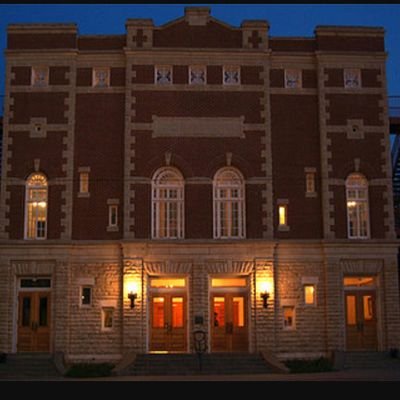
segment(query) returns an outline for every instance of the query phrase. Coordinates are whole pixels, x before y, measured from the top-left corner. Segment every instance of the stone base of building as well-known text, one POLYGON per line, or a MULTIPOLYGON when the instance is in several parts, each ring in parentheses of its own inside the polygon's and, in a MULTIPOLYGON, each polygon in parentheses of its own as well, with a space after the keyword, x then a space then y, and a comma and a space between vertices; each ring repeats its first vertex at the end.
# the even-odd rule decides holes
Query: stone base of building
POLYGON ((67 361, 119 361, 125 353, 168 352, 194 352, 200 349, 212 352, 246 352, 271 351, 280 359, 326 357, 336 350, 386 350, 400 347, 400 325, 397 257, 397 243, 373 241, 363 242, 279 241, 220 241, 165 242, 143 241, 74 244, 31 243, 21 242, 1 246, 0 271, 0 352, 63 352, 67 361))

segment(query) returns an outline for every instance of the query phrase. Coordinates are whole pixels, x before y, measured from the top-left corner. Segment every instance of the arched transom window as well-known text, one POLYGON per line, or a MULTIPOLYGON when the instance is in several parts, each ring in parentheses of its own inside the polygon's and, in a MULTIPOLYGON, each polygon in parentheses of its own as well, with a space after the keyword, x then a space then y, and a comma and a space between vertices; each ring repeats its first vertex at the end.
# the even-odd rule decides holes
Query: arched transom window
POLYGON ((369 216, 368 193, 368 183, 366 179, 362 174, 354 173, 349 175, 346 181, 346 190, 347 212, 348 234, 348 238, 369 238, 369 216))
POLYGON ((245 216, 244 193, 244 183, 243 178, 239 171, 232 168, 223 168, 217 172, 214 178, 214 238, 245 238, 245 216))
POLYGON ((35 173, 30 175, 26 182, 26 194, 25 217, 25 239, 45 239, 47 234, 47 219, 48 197, 48 183, 46 178, 43 174, 35 173))
POLYGON ((184 182, 183 177, 178 170, 171 168, 164 168, 155 172, 152 183, 152 237, 157 239, 172 238, 183 238, 184 234, 184 182))

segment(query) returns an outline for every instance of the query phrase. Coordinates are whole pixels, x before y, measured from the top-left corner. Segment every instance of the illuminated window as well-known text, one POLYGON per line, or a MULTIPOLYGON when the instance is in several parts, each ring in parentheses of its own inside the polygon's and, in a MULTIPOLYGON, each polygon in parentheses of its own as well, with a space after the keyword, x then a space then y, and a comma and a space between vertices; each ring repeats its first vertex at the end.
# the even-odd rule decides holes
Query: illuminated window
POLYGON ((348 238, 364 239, 369 237, 369 217, 368 194, 368 183, 366 179, 362 174, 354 173, 347 178, 346 183, 347 218, 348 228, 348 238))
POLYGON ((184 234, 183 230, 184 224, 184 181, 180 172, 172 168, 163 168, 155 173, 152 182, 152 237, 160 239, 165 238, 183 238, 184 234))
POLYGON ((359 287, 363 287, 374 286, 376 285, 376 281, 375 277, 371 276, 348 276, 343 279, 344 286, 359 287))
POLYGON ((212 278, 211 281, 211 286, 215 288, 222 287, 245 287, 247 286, 247 282, 246 278, 235 278, 231 277, 233 278, 212 278))
POLYGON ((79 175, 80 179, 79 184, 79 192, 82 193, 88 193, 89 191, 89 173, 87 172, 81 172, 79 175))
POLYGON ((316 197, 315 177, 316 173, 316 168, 310 167, 306 167, 305 170, 305 189, 306 197, 316 197))
POLYGON ((344 69, 344 87, 347 88, 360 88, 361 86, 361 73, 360 69, 344 69))
POLYGON ((82 286, 80 289, 80 296, 81 300, 80 302, 81 306, 90 306, 92 303, 92 287, 88 286, 82 286))
POLYGON ((155 288, 183 288, 187 285, 186 284, 185 278, 151 278, 150 283, 150 287, 155 288))
POLYGON ((26 195, 25 218, 25 239, 45 239, 47 234, 47 229, 48 185, 46 177, 42 174, 38 173, 33 173, 28 179, 26 183, 26 195))
POLYGON ((302 86, 302 71, 299 69, 286 69, 285 72, 285 88, 301 88, 302 86))
POLYGON ((244 197, 245 199, 243 178, 239 172, 232 168, 223 168, 217 172, 214 178, 214 238, 245 238, 245 210, 244 197))
POLYGON ((189 83, 192 84, 198 85, 199 84, 201 85, 206 83, 206 67, 204 66, 190 66, 189 69, 189 83))
POLYGON ((315 285, 304 285, 304 300, 305 304, 309 305, 313 305, 316 303, 315 299, 316 301, 315 285))
POLYGON ((293 306, 285 306, 283 307, 284 325, 284 329, 291 330, 295 329, 295 307, 293 306))
POLYGON ((109 219, 108 226, 111 227, 117 227, 118 225, 118 205, 109 205, 109 219))
POLYGON ((107 331, 112 330, 113 326, 114 318, 114 308, 112 307, 103 307, 102 310, 102 329, 103 331, 107 331))
POLYGON ((223 83, 226 85, 236 85, 240 84, 240 67, 238 66, 224 66, 223 71, 223 83))
POLYGON ((155 80, 156 84, 162 84, 160 85, 167 84, 172 84, 172 67, 170 66, 156 66, 155 71, 155 80))
POLYGON ((48 67, 40 66, 34 66, 32 68, 31 85, 37 87, 41 87, 48 86, 49 80, 49 71, 48 67))
POLYGON ((111 69, 102 67, 103 68, 93 68, 93 70, 92 83, 94 87, 108 87, 110 84, 110 70, 111 69))

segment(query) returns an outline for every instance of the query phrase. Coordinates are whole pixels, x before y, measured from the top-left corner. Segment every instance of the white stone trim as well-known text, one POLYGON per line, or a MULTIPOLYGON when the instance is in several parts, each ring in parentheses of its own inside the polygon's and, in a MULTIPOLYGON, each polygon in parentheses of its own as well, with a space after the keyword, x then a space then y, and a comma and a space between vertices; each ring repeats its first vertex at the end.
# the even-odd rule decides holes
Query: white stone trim
POLYGON ((95 278, 93 277, 80 277, 76 279, 76 283, 81 286, 94 286, 95 284, 95 278))

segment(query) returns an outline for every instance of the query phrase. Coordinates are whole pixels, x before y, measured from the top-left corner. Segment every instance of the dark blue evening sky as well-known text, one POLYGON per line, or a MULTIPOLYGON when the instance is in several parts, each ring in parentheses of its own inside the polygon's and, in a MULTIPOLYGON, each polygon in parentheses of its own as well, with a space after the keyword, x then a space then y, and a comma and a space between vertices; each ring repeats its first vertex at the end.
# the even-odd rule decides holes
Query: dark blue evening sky
MULTIPOLYGON (((210 4, 212 16, 234 26, 239 26, 243 19, 265 19, 270 22, 270 36, 313 36, 314 28, 318 25, 347 25, 380 26, 384 27, 386 31, 386 48, 389 54, 387 65, 387 74, 389 95, 400 95, 400 4, 387 4, 383 5, 373 4, 350 5, 344 4, 285 4, 281 5, 273 4, 210 4)), ((73 22, 78 23, 79 34, 123 34, 125 30, 125 19, 130 18, 152 18, 155 24, 159 25, 182 16, 184 12, 184 7, 191 4, 98 4, 28 4, 1 4, 0 9, 0 47, 3 51, 6 46, 6 28, 9 23, 28 23, 73 22)), ((4 95, 4 54, 0 60, 0 95, 4 95)), ((199 6, 204 4, 193 4, 199 6)))

